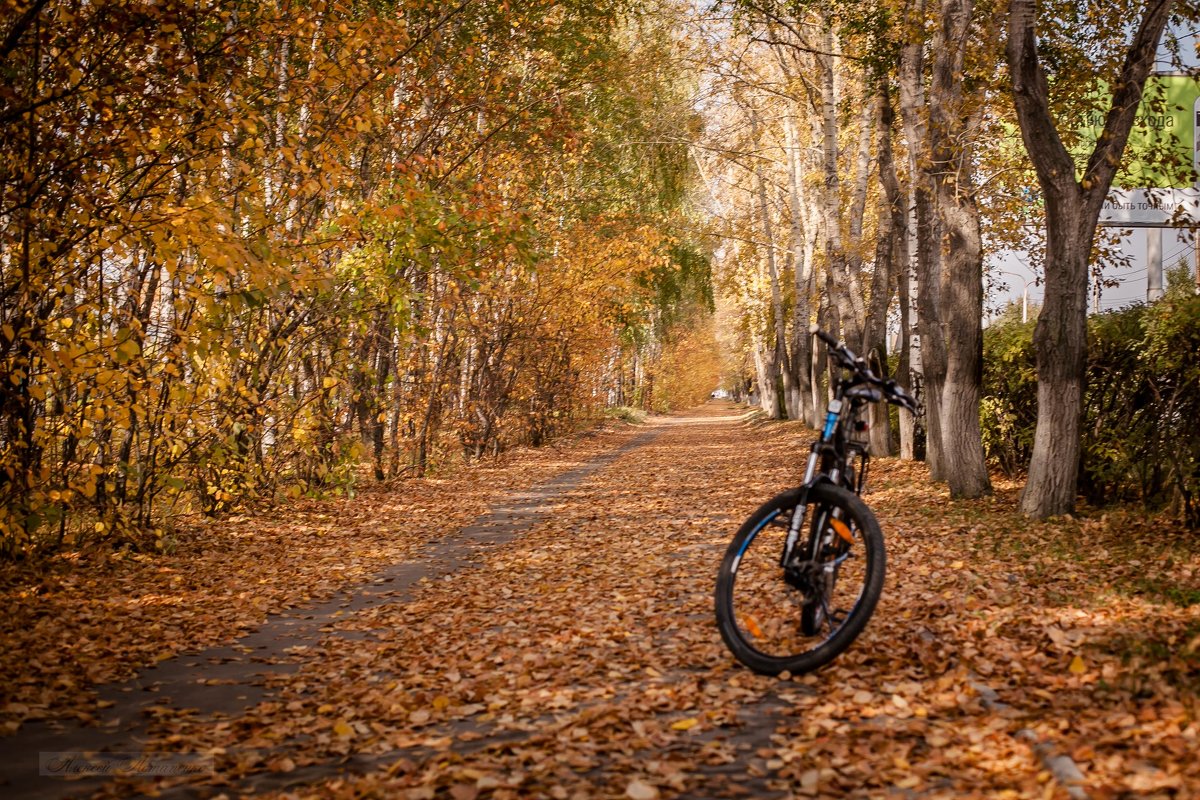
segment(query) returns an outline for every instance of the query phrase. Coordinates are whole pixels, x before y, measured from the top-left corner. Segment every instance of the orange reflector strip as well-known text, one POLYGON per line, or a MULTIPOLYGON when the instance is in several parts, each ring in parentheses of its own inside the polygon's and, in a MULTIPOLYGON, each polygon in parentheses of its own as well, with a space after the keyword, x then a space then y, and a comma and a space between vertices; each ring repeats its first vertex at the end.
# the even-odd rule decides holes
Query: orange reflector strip
POLYGON ((848 526, 840 520, 831 518, 830 523, 837 534, 847 542, 852 544, 854 540, 851 532, 848 526))

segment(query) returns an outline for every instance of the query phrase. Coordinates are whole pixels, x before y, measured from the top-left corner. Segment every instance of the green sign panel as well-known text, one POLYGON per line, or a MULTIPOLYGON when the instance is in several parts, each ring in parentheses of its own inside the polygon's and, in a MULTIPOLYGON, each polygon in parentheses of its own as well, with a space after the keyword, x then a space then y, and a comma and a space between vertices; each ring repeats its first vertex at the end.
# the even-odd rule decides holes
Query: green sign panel
MULTIPOLYGON (((1197 137, 1200 126, 1200 84, 1190 76, 1155 75, 1147 81, 1142 103, 1127 145, 1124 159, 1126 166, 1116 177, 1114 188, 1136 189, 1147 188, 1187 188, 1196 186, 1200 163, 1200 142, 1197 137)), ((1090 112, 1082 119, 1080 149, 1075 161, 1082 166, 1103 128, 1107 109, 1090 112)))

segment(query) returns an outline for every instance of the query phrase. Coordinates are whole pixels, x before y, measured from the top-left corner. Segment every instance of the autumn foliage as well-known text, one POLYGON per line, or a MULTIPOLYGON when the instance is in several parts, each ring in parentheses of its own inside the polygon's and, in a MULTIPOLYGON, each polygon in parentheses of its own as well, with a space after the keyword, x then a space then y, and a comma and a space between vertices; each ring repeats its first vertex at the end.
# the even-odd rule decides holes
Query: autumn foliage
MULTIPOLYGON (((675 341, 657 305, 664 286, 676 286, 703 317, 707 269, 683 277, 683 256, 705 259, 679 230, 683 150, 672 146, 629 147, 689 114, 663 63, 673 46, 670 37, 622 3, 251 2, 7 1, 0 111, 0 549, 7 554, 96 540, 136 540, 144 530, 162 535, 176 512, 220 512, 247 502, 348 487, 363 462, 378 479, 414 474, 569 429, 610 401, 638 360, 656 370, 663 343, 675 341)), ((678 404, 660 385, 627 387, 662 408, 678 404)))

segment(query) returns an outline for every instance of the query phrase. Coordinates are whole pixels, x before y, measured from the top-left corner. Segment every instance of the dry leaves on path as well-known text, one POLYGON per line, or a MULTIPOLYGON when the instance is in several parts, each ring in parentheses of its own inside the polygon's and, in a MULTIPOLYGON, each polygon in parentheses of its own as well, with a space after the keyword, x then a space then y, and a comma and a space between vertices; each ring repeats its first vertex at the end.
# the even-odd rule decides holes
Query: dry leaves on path
POLYGON ((638 431, 621 423, 536 450, 522 449, 508 454, 502 462, 477 465, 452 478, 411 480, 387 487, 366 486, 354 499, 302 500, 265 513, 196 521, 176 532, 168 555, 97 551, 65 555, 48 563, 0 565, 0 593, 6 613, 0 623, 0 736, 15 733, 23 720, 69 716, 88 722, 98 715, 93 686, 130 677, 135 671, 180 653, 227 642, 259 626, 267 615, 325 598, 342 588, 364 583, 382 567, 412 559, 430 539, 462 527, 502 497, 584 463, 632 438, 638 431))
POLYGON ((716 570, 731 533, 757 504, 796 479, 809 435, 794 425, 749 426, 728 411, 711 405, 693 416, 660 420, 662 435, 552 498, 537 526, 486 553, 478 565, 425 584, 408 600, 349 614, 295 655, 296 672, 273 678, 274 697, 226 721, 162 715, 149 746, 215 754, 219 780, 240 791, 280 797, 777 797, 1066 798, 1066 791, 1044 766, 1041 742, 1075 759, 1090 797, 1200 797, 1197 630, 1197 550, 1185 536, 1120 514, 1033 524, 1015 514, 1015 486, 1001 483, 995 498, 954 503, 913 464, 878 462, 868 500, 880 518, 889 547, 889 575, 883 601, 859 642, 824 671, 786 681, 755 676, 732 662, 713 626, 711 593, 716 570))

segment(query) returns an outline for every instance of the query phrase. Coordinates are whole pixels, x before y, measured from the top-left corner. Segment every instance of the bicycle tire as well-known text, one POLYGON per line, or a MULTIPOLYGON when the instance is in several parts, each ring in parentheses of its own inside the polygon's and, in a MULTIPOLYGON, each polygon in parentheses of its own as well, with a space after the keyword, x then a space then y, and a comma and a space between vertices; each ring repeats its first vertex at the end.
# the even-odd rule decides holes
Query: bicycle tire
MULTIPOLYGON (((882 533, 874 515, 858 496, 830 483, 817 483, 807 489, 787 490, 763 504, 738 530, 726 551, 718 574, 714 596, 717 625, 724 642, 736 659, 755 672, 772 676, 787 671, 797 675, 821 668, 846 650, 863 631, 881 597, 886 569, 886 557, 882 533), (862 565, 848 581, 862 586, 837 627, 819 640, 801 628, 814 626, 812 612, 805 612, 805 594, 787 582, 778 563, 788 523, 802 497, 807 507, 808 540, 796 544, 810 554, 815 541, 820 542, 826 523, 817 521, 822 513, 843 521, 854 539, 847 549, 855 559, 860 552, 862 565), (754 614, 769 613, 769 618, 760 623, 754 614), (769 647, 768 639, 780 641, 777 647, 769 647)), ((834 583, 840 582, 843 565, 849 560, 833 565, 834 583)))

